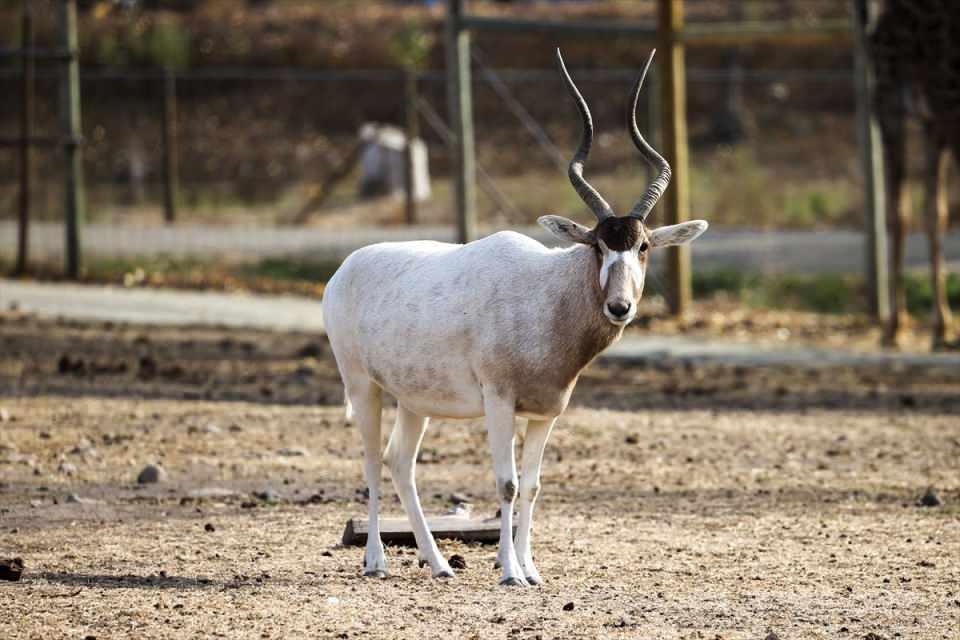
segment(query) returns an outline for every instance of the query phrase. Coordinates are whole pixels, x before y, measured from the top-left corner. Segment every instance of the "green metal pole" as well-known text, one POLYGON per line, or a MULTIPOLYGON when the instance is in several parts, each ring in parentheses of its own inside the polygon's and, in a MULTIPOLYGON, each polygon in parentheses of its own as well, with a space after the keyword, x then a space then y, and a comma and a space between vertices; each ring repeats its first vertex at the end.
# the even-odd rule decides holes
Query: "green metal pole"
POLYGON ((866 51, 866 34, 871 21, 870 3, 865 0, 853 0, 853 16, 855 39, 855 82, 857 113, 857 129, 861 163, 864 179, 864 222, 866 249, 866 278, 868 285, 869 308, 876 318, 884 324, 889 320, 891 312, 890 279, 885 218, 886 198, 884 183, 884 170, 879 126, 872 108, 871 96, 874 89, 873 69, 866 51))
POLYGON ((454 138, 452 143, 455 162, 455 210, 457 218, 457 236, 459 242, 466 243, 476 237, 476 171, 472 108, 470 56, 470 35, 460 22, 464 13, 463 0, 448 0, 448 10, 446 28, 446 51, 448 106, 454 138))
MULTIPOLYGON (((658 52, 663 111, 662 134, 665 155, 673 170, 673 180, 663 197, 666 207, 666 224, 676 224, 689 219, 689 192, 688 188, 689 168, 686 121, 685 71, 684 46, 679 36, 684 27, 683 0, 659 0, 658 19, 660 48, 658 52)), ((691 270, 689 246, 682 245, 668 248, 667 277, 669 292, 668 304, 672 313, 677 316, 683 316, 690 309, 692 297, 691 270)))
POLYGON ((17 255, 14 272, 17 276, 24 274, 28 270, 31 179, 31 168, 30 139, 32 135, 33 119, 34 69, 33 46, 34 48, 32 19, 29 4, 25 2, 22 23, 22 35, 21 39, 22 59, 21 112, 20 127, 21 131, 20 148, 19 221, 17 255))
POLYGON ((405 220, 408 225, 414 225, 417 220, 417 204, 415 190, 415 161, 414 146, 419 137, 419 123, 417 107, 418 97, 418 71, 412 64, 404 69, 405 99, 405 125, 406 137, 405 160, 405 220))
POLYGON ((65 269, 67 278, 78 279, 82 268, 81 233, 85 218, 85 195, 81 145, 81 132, 79 58, 77 30, 77 16, 75 0, 61 0, 59 4, 61 37, 61 44, 70 55, 61 74, 61 91, 60 102, 61 126, 66 140, 64 146, 65 168, 65 269))
POLYGON ((164 223, 171 224, 175 222, 179 188, 178 177, 178 145, 177 112, 176 81, 174 73, 170 68, 164 69, 163 88, 162 154, 163 158, 164 200, 164 223))

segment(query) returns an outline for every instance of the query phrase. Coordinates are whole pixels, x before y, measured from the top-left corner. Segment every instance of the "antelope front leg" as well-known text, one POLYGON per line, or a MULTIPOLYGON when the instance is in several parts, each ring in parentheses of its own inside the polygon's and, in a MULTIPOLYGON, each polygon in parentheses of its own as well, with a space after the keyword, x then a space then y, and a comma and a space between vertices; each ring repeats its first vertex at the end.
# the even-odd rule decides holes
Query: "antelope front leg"
POLYGON ((513 536, 513 506, 516 498, 518 480, 514 455, 515 433, 515 410, 513 401, 495 397, 484 399, 485 421, 492 457, 498 495, 500 499, 500 535, 498 559, 503 572, 500 584, 512 586, 528 586, 514 547, 513 536))
POLYGON ((516 553, 527 581, 531 584, 542 584, 542 579, 533 562, 531 543, 531 533, 534 504, 540 489, 540 472, 545 446, 557 418, 547 420, 529 420, 522 452, 522 461, 520 481, 519 518, 516 542, 516 553))

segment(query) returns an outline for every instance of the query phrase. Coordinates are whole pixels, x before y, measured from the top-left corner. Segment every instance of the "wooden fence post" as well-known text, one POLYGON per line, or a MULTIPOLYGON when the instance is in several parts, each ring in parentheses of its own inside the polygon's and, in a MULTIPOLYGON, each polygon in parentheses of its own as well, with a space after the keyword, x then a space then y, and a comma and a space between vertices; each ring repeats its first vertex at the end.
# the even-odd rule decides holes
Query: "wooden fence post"
POLYGON ((406 131, 405 176, 405 213, 406 223, 411 225, 416 223, 417 215, 414 146, 419 137, 418 100, 418 71, 413 65, 408 65, 405 69, 405 127, 406 131))
POLYGON ((870 7, 871 3, 867 0, 853 0, 853 24, 855 39, 855 88, 856 92, 858 145, 864 181, 864 221, 866 248, 865 254, 866 260, 865 268, 868 291, 869 308, 874 317, 885 324, 891 314, 890 283, 885 215, 886 211, 886 199, 882 147, 879 128, 872 106, 872 94, 874 90, 873 68, 866 49, 867 31, 872 22, 870 7))
POLYGON ((173 70, 165 67, 163 81, 163 110, 162 133, 163 172, 164 186, 164 221, 168 224, 175 222, 178 197, 178 145, 176 80, 173 70))
MULTIPOLYGON (((658 5, 659 74, 662 93, 662 138, 666 158, 673 168, 673 181, 664 195, 666 224, 677 224, 689 218, 689 194, 688 187, 689 169, 687 139, 684 48, 681 36, 684 24, 683 0, 659 0, 658 5)), ((673 315, 682 316, 690 309, 692 292, 689 245, 682 245, 668 248, 667 259, 668 304, 673 315)))
POLYGON ((464 13, 463 0, 449 0, 446 27, 446 65, 449 115, 454 136, 453 143, 453 155, 455 159, 455 209, 457 217, 457 236, 459 242, 466 243, 476 236, 476 172, 472 108, 471 79, 470 32, 460 23, 464 13))
POLYGON ((21 51, 22 72, 21 95, 20 141, 19 149, 20 167, 18 235, 17 256, 14 271, 15 275, 22 275, 28 270, 29 252, 29 238, 31 183, 31 158, 30 139, 32 135, 34 83, 34 49, 32 18, 29 3, 25 1, 22 22, 21 51))
POLYGON ((82 139, 80 105, 79 54, 77 31, 77 13, 75 0, 61 0, 59 4, 61 43, 70 56, 61 74, 60 110, 63 134, 66 138, 64 146, 65 168, 65 270, 67 278, 78 279, 82 268, 81 241, 82 228, 85 220, 85 195, 81 145, 82 139))

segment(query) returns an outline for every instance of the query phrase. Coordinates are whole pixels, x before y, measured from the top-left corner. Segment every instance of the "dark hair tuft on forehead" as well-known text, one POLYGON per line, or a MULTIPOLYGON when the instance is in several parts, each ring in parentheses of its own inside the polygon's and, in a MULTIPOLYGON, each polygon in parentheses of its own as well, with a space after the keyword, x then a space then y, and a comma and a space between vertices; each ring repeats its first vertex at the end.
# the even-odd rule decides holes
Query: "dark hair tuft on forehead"
POLYGON ((612 217, 604 220, 597 225, 595 232, 597 236, 611 251, 627 251, 640 243, 643 237, 643 224, 639 219, 631 217, 612 217))

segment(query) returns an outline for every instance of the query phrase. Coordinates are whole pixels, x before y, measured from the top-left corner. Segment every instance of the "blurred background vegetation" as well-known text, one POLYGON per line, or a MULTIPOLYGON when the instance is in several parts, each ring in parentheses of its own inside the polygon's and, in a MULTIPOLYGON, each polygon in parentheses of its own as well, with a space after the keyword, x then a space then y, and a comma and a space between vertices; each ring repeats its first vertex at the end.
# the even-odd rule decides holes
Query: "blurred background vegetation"
MULTIPOLYGON (((283 225, 318 193, 319 185, 348 160, 363 122, 403 124, 403 67, 418 68, 421 97, 442 119, 446 119, 443 37, 445 3, 383 0, 302 2, 290 0, 82 0, 80 6, 84 147, 90 221, 148 228, 162 224, 162 166, 160 151, 164 68, 176 72, 182 222, 223 225, 283 225)), ((696 46, 687 51, 692 214, 709 218, 714 226, 779 229, 861 228, 862 184, 856 146, 851 46, 754 46, 696 46)), ((490 69, 565 156, 574 147, 580 128, 556 75, 551 52, 560 45, 591 105, 599 133, 589 169, 592 181, 620 208, 634 201, 647 174, 623 127, 626 92, 648 48, 626 38, 563 37, 539 33, 479 34, 473 39, 484 69, 490 69)), ((508 207, 480 193, 480 224, 496 228, 527 226, 548 210, 585 219, 583 208, 554 159, 536 144, 477 68, 473 78, 479 163, 512 205, 508 207)), ((698 293, 722 290, 759 304, 793 305, 826 310, 848 310, 860 284, 847 276, 803 278, 723 272, 698 274, 698 293), (808 300, 804 283, 819 292, 808 300)), ((687 0, 687 22, 783 20, 810 24, 847 15, 848 3, 830 0, 687 0)), ((472 13, 560 19, 627 20, 654 25, 654 0, 610 0, 503 2, 470 0, 472 13)), ((341 180, 305 224, 329 229, 402 224, 404 208, 397 201, 358 201, 355 169, 341 180)), ((451 224, 448 148, 440 131, 421 121, 421 132, 428 146, 434 196, 422 205, 418 219, 428 225, 451 224)), ((60 163, 55 154, 38 153, 35 159, 34 219, 55 221, 61 216, 60 163)), ((323 276, 331 267, 316 256, 298 266, 290 258, 251 259, 231 272, 305 282, 323 276)), ((17 135, 19 70, 14 59, 0 63, 0 89, 10 107, 0 110, 0 135, 17 135)), ((57 131, 57 77, 42 70, 37 81, 37 124, 40 134, 57 131)), ((15 216, 17 167, 14 153, 0 153, 0 221, 15 216)), ((19 43, 20 0, 0 0, 0 47, 19 43)), ((33 1, 38 45, 53 44, 56 33, 53 0, 33 1)), ((144 257, 145 272, 197 272, 197 264, 144 257)), ((90 261, 89 272, 132 269, 133 258, 90 261)), ((907 290, 915 308, 930 304, 920 277, 907 290)), ((918 176, 919 154, 913 153, 912 173, 918 176)))

